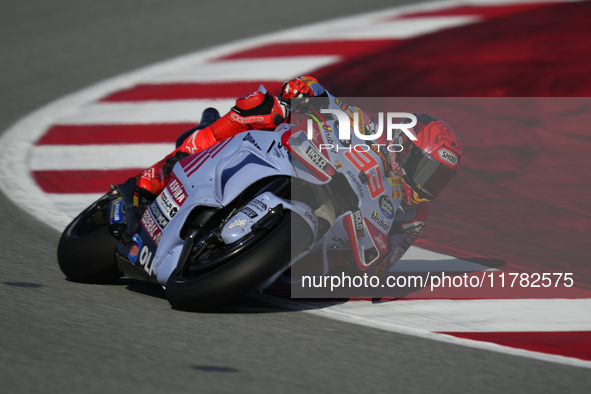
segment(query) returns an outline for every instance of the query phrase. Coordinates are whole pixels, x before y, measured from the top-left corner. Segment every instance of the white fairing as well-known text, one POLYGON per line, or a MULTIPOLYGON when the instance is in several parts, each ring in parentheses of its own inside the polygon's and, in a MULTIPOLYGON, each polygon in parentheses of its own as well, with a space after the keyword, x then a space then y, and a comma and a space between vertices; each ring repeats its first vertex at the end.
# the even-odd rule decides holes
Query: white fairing
MULTIPOLYGON (((292 167, 288 151, 281 143, 281 133, 265 131, 249 131, 237 135, 206 150, 185 158, 174 167, 173 174, 184 187, 187 195, 185 203, 180 206, 162 233, 152 264, 152 271, 159 283, 165 285, 170 275, 176 267, 183 244, 180 232, 190 212, 197 206, 223 207, 232 201, 250 185, 261 179, 279 175, 292 176, 292 167)), ((233 243, 248 233, 251 226, 264 216, 257 213, 257 217, 250 218, 243 210, 233 217, 225 226, 223 240, 228 243, 233 243)), ((265 193, 258 198, 271 208, 278 204, 299 214, 309 223, 316 235, 317 229, 316 219, 310 208, 302 204, 278 198, 271 193, 265 193)), ((253 201, 249 209, 261 208, 262 204, 256 205, 253 201)), ((170 193, 167 187, 162 193, 170 193)))
POLYGON ((222 238, 225 244, 231 244, 238 241, 251 231, 252 226, 257 223, 272 209, 280 205, 285 209, 298 213, 310 226, 314 233, 315 238, 318 230, 317 220, 311 208, 305 204, 300 202, 283 199, 276 196, 270 192, 265 192, 255 198, 247 204, 245 208, 230 218, 222 230, 222 238))
MULTIPOLYGON (((294 177, 316 185, 323 186, 333 181, 338 176, 342 178, 330 188, 338 195, 348 196, 352 193, 357 197, 358 205, 354 210, 340 213, 329 221, 331 227, 320 239, 316 239, 316 248, 322 248, 325 257, 327 249, 352 249, 358 268, 365 270, 388 253, 387 241, 389 231, 394 223, 394 215, 400 203, 402 187, 400 179, 386 178, 384 165, 377 154, 368 148, 357 151, 351 147, 366 143, 354 135, 346 146, 339 140, 336 119, 319 124, 311 141, 300 131, 291 134, 290 125, 282 125, 274 132, 253 130, 244 132, 182 160, 174 167, 173 178, 163 193, 160 209, 170 220, 158 230, 155 226, 159 223, 156 217, 146 217, 151 238, 158 241, 157 249, 149 271, 163 286, 177 265, 183 244, 180 234, 189 214, 198 206, 221 208, 231 203, 251 185, 262 179, 280 176, 294 177), (178 202, 179 184, 183 187, 183 203, 170 207, 170 203, 178 202), (282 135, 289 133, 290 152, 282 144, 282 135), (344 185, 342 193, 335 189, 337 184, 344 185)), ((229 218, 222 230, 222 240, 227 244, 238 243, 269 210, 279 205, 302 217, 310 226, 315 236, 319 233, 316 213, 330 219, 330 210, 314 212, 305 204, 280 198, 270 193, 263 193, 251 201, 246 207, 229 218)), ((330 95, 330 108, 335 107, 336 99, 330 95)), ((261 288, 275 279, 270 278, 261 288)), ((295 261, 309 251, 304 251, 295 261)))
MULTIPOLYGON (((349 128, 350 141, 346 145, 338 138, 340 124, 335 117, 324 122, 316 122, 312 138, 303 132, 295 133, 290 142, 293 154, 299 159, 294 161, 295 175, 310 182, 312 176, 303 172, 303 177, 299 173, 304 167, 303 162, 315 163, 319 173, 322 162, 317 154, 308 156, 307 152, 313 144, 325 160, 333 166, 327 174, 333 177, 332 172, 345 176, 348 185, 356 195, 359 203, 355 210, 346 212, 335 218, 330 229, 317 243, 316 248, 323 248, 352 250, 356 258, 358 268, 365 270, 374 263, 387 254, 387 244, 388 234, 394 223, 394 216, 401 202, 402 193, 401 178, 386 178, 386 172, 383 163, 367 144, 373 144, 366 135, 362 140, 351 129, 349 120, 342 123, 349 128), (347 224, 352 224, 356 231, 347 231, 347 224), (363 171, 365 179, 359 177, 363 171)), ((329 93, 328 110, 339 115, 342 102, 329 93)), ((394 138, 392 142, 401 142, 394 138)), ((308 125, 307 133, 311 131, 308 125)))

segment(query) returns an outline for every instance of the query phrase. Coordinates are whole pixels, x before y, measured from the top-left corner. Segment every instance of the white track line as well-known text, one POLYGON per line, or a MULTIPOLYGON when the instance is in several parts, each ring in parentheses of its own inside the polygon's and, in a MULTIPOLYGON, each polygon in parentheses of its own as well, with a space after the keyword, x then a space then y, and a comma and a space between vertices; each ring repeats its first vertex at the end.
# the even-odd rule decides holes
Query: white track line
POLYGON ((31 170, 102 170, 136 168, 147 168, 174 150, 174 144, 123 144, 119 145, 43 145, 34 147, 30 166, 31 170))
MULTIPOLYGON (((472 340, 439 333, 408 325, 403 321, 396 319, 383 310, 378 318, 367 316, 367 312, 374 310, 375 306, 387 304, 371 304, 367 302, 353 302, 336 305, 331 305, 327 303, 308 303, 289 300, 251 292, 249 297, 291 309, 303 311, 324 317, 351 323, 403 334, 415 336, 438 341, 517 356, 578 367, 591 368, 591 362, 575 358, 542 353, 521 349, 517 349, 488 342, 472 340), (358 305, 361 315, 357 314, 351 309, 346 308, 350 305, 358 305)), ((441 316, 445 321, 456 316, 441 316)), ((414 301, 401 301, 395 303, 406 304, 414 301)), ((426 304, 437 300, 426 300, 426 304)), ((460 309, 459 314, 466 313, 460 309)), ((506 320, 507 315, 500 316, 506 320)), ((465 303, 469 303, 473 300, 466 300, 465 303)), ((564 308, 571 308, 567 304, 564 308)), ((493 302, 499 300, 487 300, 493 302)))
POLYGON ((405 19, 392 21, 376 21, 375 18, 364 18, 351 23, 334 24, 330 26, 319 26, 313 29, 308 29, 304 31, 298 31, 298 35, 291 32, 280 33, 276 35, 276 39, 283 42, 298 41, 351 40, 386 39, 406 39, 438 31, 443 29, 461 26, 466 24, 473 23, 480 21, 481 17, 465 16, 446 16, 442 17, 433 17, 405 19))
POLYGON ((398 272, 471 272, 489 270, 490 268, 486 266, 470 262, 451 256, 445 255, 414 246, 405 253, 402 259, 398 261, 395 265, 391 267, 389 271, 394 273, 398 272))
POLYGON ((340 56, 301 56, 259 59, 241 59, 198 64, 179 69, 173 73, 167 71, 160 74, 147 75, 144 81, 161 83, 182 82, 220 82, 235 81, 268 80, 282 82, 295 76, 303 75, 311 70, 320 68, 340 61, 340 56))
POLYGON ((522 332, 543 331, 550 332, 573 331, 591 331, 591 299, 520 299, 500 300, 496 299, 458 300, 440 299, 436 300, 414 300, 377 303, 368 308, 369 302, 350 302, 331 307, 325 312, 353 316, 372 324, 386 325, 393 322, 400 326, 438 332, 522 332))
POLYGON ((64 125, 123 124, 181 123, 199 123, 203 110, 214 105, 222 113, 228 112, 235 103, 235 99, 229 100, 197 99, 199 100, 178 100, 156 101, 124 102, 103 102, 91 104, 83 107, 76 113, 64 118, 58 119, 58 123, 64 125))

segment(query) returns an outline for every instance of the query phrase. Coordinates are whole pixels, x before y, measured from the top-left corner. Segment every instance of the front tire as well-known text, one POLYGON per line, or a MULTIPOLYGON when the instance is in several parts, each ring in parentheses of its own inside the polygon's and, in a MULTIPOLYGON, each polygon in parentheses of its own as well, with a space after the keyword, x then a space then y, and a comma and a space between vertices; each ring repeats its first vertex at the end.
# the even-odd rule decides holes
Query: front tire
POLYGON ((175 270, 166 284, 166 295, 169 302, 174 309, 189 311, 204 311, 228 302, 241 296, 257 286, 287 266, 293 257, 306 249, 313 241, 313 234, 308 224, 299 216, 289 211, 285 211, 280 223, 262 240, 239 256, 218 268, 196 277, 188 280, 183 278, 179 270, 175 270))
POLYGON ((111 282, 122 276, 115 259, 115 249, 118 242, 110 232, 104 221, 108 219, 104 214, 109 201, 107 194, 85 210, 68 225, 64 231, 58 244, 57 257, 60 268, 65 275, 71 280, 77 282, 102 284, 111 282), (103 215, 103 224, 99 222, 100 215, 103 215))

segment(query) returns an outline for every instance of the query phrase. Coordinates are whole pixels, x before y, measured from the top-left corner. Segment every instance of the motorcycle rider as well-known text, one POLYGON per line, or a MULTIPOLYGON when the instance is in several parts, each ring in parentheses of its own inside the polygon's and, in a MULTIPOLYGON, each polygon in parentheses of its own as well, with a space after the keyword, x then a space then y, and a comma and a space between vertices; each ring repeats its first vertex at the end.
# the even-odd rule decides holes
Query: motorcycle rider
MULTIPOLYGON (((402 185, 402 196, 387 196, 402 199, 401 203, 392 216, 392 223, 387 244, 387 257, 382 264, 374 264, 371 274, 380 276, 399 260, 420 235, 425 226, 428 213, 428 202, 438 196, 457 173, 462 152, 462 145, 460 139, 451 127, 441 120, 426 114, 415 114, 418 124, 412 129, 418 140, 412 141, 398 129, 393 138, 404 147, 401 153, 390 152, 375 145, 371 148, 381 157, 387 177, 392 186, 402 185)), ((135 181, 139 191, 148 198, 153 198, 161 192, 168 182, 174 164, 183 158, 214 145, 218 142, 247 130, 274 130, 280 123, 289 123, 291 117, 289 104, 289 100, 311 97, 328 97, 335 100, 313 77, 304 76, 284 82, 280 98, 257 91, 236 100, 236 105, 226 114, 220 118, 216 110, 210 108, 205 111, 200 125, 184 133, 177 140, 177 149, 139 175, 135 181)), ((360 109, 354 107, 350 109, 360 113, 364 118, 369 119, 360 109)))
POLYGON ((401 202, 393 218, 393 223, 389 233, 389 240, 392 247, 386 264, 376 268, 384 272, 398 261, 421 234, 425 227, 428 214, 428 202, 439 196, 446 186, 457 174, 463 149, 460 139, 452 128, 448 124, 441 120, 425 113, 416 113, 417 125, 412 128, 417 140, 413 141, 398 129, 394 138, 401 138, 403 147, 402 152, 390 154, 391 167, 387 170, 387 177, 393 186, 397 183, 402 185, 402 191, 401 202))

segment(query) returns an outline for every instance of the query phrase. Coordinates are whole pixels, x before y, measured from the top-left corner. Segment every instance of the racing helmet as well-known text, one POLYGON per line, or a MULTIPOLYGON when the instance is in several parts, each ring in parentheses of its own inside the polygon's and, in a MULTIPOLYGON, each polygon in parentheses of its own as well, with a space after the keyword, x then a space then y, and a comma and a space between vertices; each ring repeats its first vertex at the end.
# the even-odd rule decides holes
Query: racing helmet
POLYGON ((445 122, 428 114, 417 113, 417 125, 412 129, 418 140, 413 141, 405 135, 403 144, 404 148, 400 157, 400 165, 402 169, 403 189, 403 200, 410 205, 429 201, 439 196, 446 186, 457 174, 462 153, 462 144, 454 130, 445 122))

